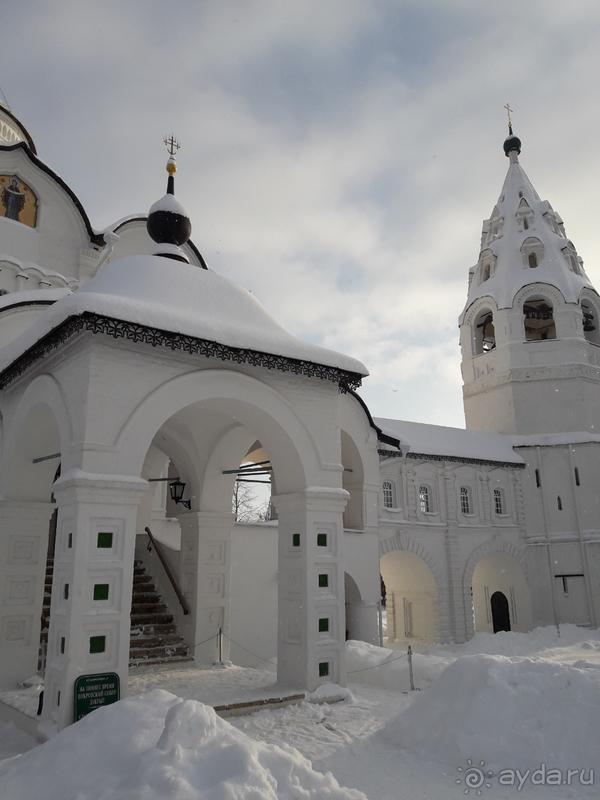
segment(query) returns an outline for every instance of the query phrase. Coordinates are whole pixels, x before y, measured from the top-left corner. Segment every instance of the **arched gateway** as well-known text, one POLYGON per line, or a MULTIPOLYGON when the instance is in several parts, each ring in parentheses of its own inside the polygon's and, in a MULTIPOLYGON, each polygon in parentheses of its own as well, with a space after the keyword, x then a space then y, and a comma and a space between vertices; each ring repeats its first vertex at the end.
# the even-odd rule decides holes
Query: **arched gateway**
MULTIPOLYGON (((126 257, 109 264, 81 288, 50 305, 5 355, 0 367, 0 386, 3 390, 3 514, 14 530, 13 554, 7 556, 8 568, 22 557, 39 589, 44 574, 33 552, 45 553, 52 492, 58 511, 44 711, 61 728, 73 720, 73 686, 80 675, 116 672, 124 688, 127 679, 135 535, 146 523, 151 472, 162 459, 176 463, 190 507, 177 506, 181 535, 181 556, 178 575, 190 609, 184 632, 192 654, 200 664, 215 660, 203 644, 221 626, 228 631, 232 469, 239 465, 251 442, 259 440, 269 456, 276 478, 277 495, 272 499, 278 515, 278 681, 313 690, 322 682, 345 683, 344 618, 343 514, 349 496, 343 482, 340 394, 359 385, 367 369, 354 359, 297 340, 277 325, 250 293, 213 272, 187 263, 177 229, 185 213, 174 197, 172 174, 167 195, 151 209, 149 231, 158 242, 155 255, 126 257), (51 455, 61 460, 61 476, 52 484, 57 461, 33 461, 51 455), (32 504, 28 488, 34 485, 40 489, 32 504)), ((37 656, 35 623, 40 601, 32 587, 31 612, 13 623, 14 636, 30 636, 23 657, 34 673, 37 656)), ((15 642, 5 635, 0 645, 0 652, 15 642)), ((355 479, 350 491, 363 494, 355 479)))

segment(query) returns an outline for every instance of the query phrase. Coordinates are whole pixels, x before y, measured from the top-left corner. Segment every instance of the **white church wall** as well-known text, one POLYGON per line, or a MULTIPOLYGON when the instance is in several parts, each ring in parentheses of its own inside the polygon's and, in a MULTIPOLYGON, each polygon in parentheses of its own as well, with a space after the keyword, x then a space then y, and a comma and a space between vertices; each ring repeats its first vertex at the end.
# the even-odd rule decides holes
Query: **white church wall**
POLYGON ((22 149, 0 153, 3 174, 15 174, 30 187, 38 199, 37 228, 33 229, 22 223, 0 217, 0 226, 2 241, 2 251, 22 261, 31 261, 46 269, 55 271, 65 276, 78 278, 81 254, 90 248, 90 238, 83 220, 72 199, 56 180, 32 162, 22 149))
POLYGON ((278 599, 278 526, 276 522, 264 523, 236 523, 233 529, 231 542, 232 548, 231 591, 230 659, 238 666, 265 668, 263 659, 273 662, 277 657, 278 599))

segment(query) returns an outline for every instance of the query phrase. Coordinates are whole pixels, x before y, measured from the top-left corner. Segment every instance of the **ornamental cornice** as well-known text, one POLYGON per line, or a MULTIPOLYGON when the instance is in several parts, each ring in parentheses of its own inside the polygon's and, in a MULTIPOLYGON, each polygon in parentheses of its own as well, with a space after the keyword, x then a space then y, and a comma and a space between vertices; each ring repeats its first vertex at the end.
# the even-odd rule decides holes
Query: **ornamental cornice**
POLYGON ((276 370, 336 382, 342 393, 360 387, 361 375, 334 367, 249 349, 232 347, 212 341, 153 328, 139 324, 107 317, 89 312, 69 318, 30 348, 0 373, 0 389, 4 389, 37 362, 58 348, 78 332, 108 335, 115 339, 120 339, 167 348, 205 357, 276 370))

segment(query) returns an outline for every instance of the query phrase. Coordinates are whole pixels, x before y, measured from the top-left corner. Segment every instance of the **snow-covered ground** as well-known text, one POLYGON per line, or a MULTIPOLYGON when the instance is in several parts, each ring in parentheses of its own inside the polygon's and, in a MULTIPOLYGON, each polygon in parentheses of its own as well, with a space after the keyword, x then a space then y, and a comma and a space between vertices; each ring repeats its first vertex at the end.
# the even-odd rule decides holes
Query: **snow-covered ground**
POLYGON ((199 701, 218 704, 281 694, 272 672, 241 669, 189 670, 131 677, 128 700, 99 710, 40 746, 12 727, 0 724, 0 796, 4 800, 153 800, 306 799, 437 800, 480 794, 491 798, 598 797, 600 793, 600 634, 565 625, 558 636, 555 628, 538 629, 531 634, 478 634, 466 645, 433 647, 413 657, 415 692, 410 692, 406 653, 355 642, 348 642, 349 691, 342 702, 331 704, 307 703, 223 721, 199 701))

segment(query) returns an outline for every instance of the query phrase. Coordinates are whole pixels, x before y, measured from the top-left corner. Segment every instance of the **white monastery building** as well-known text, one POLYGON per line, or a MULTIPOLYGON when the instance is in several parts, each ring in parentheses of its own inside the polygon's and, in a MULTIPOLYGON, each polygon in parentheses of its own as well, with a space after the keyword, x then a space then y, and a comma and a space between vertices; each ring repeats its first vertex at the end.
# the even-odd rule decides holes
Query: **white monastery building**
POLYGON ((75 687, 83 678, 113 675, 125 695, 128 671, 230 659, 246 667, 276 658, 280 685, 313 691, 322 683, 346 684, 345 641, 348 637, 378 644, 381 591, 385 585, 389 639, 401 644, 464 641, 478 631, 518 630, 567 622, 595 628, 600 611, 600 513, 598 494, 600 431, 600 300, 556 211, 538 196, 518 161, 521 142, 511 132, 504 145, 510 168, 499 199, 483 229, 479 262, 469 273, 468 299, 460 320, 466 430, 373 417, 355 391, 369 372, 357 359, 299 341, 281 328, 249 292, 208 268, 191 237, 191 221, 174 194, 175 142, 170 139, 167 192, 145 215, 134 215, 96 232, 75 194, 37 155, 32 138, 9 110, 0 104, 0 692, 44 669, 43 717, 61 729, 76 718, 75 687), (231 506, 235 483, 270 479, 273 514, 269 523, 237 524, 231 506))

